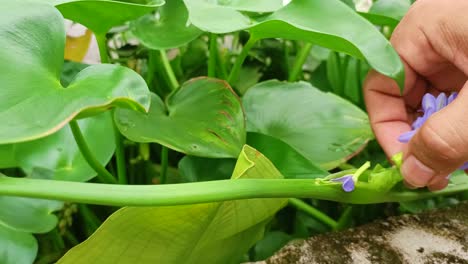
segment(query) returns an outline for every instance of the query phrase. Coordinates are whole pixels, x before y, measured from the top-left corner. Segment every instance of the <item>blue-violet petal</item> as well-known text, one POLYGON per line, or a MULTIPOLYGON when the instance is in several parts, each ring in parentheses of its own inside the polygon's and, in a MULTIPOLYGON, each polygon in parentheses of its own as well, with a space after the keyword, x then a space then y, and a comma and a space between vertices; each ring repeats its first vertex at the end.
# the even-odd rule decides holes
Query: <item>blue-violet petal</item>
POLYGON ((346 192, 350 192, 354 190, 355 186, 354 180, 353 179, 353 175, 346 175, 339 178, 331 179, 331 181, 338 182, 342 182, 342 189, 346 192))
POLYGON ((436 100, 437 110, 435 111, 438 111, 445 107, 447 104, 447 97, 445 93, 440 93, 437 98, 436 100))
POLYGON ((400 135, 398 139, 398 141, 402 143, 406 143, 410 141, 410 140, 414 135, 416 132, 416 130, 413 130, 406 132, 400 135))

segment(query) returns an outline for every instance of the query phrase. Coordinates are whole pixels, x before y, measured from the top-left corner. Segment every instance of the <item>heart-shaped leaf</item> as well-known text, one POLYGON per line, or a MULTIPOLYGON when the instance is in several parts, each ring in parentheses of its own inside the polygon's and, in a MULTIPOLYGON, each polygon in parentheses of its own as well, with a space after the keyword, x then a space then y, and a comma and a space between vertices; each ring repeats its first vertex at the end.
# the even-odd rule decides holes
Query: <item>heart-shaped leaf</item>
POLYGON ((150 14, 142 17, 132 23, 132 31, 136 38, 144 45, 152 49, 164 49, 175 48, 186 44, 201 35, 203 31, 188 23, 188 12, 182 0, 170 0, 163 6, 159 8, 156 14, 150 14))
POLYGON ((334 50, 346 53, 359 58, 367 60, 374 69, 394 79, 403 87, 404 81, 404 69, 399 57, 385 38, 373 25, 361 17, 345 4, 338 0, 295 0, 282 8, 265 17, 258 17, 254 18, 233 8, 225 8, 213 7, 213 4, 201 4, 204 0, 185 0, 189 13, 191 22, 196 26, 206 31, 217 33, 225 33, 248 29, 254 39, 269 38, 279 38, 308 41, 334 50))
POLYGON ((228 1, 191 0, 184 0, 185 3, 189 11, 190 22, 194 24, 197 27, 206 31, 216 33, 227 33, 245 29, 256 23, 245 11, 250 12, 272 12, 278 10, 283 6, 282 1, 276 0, 264 0, 250 1, 246 0, 228 1))
MULTIPOLYGON (((76 181, 87 181, 98 174, 91 168, 82 155, 76 143, 69 126, 66 126, 55 133, 47 137, 27 142, 5 145, 0 145, 0 168, 21 167, 29 176, 35 168, 44 168, 52 171, 52 178, 57 180, 76 181)), ((93 117, 80 120, 78 122, 88 145, 96 158, 102 164, 107 164, 113 155, 115 148, 112 119, 110 113, 105 113, 93 117)))
POLYGON ((47 136, 57 131, 69 121, 78 116, 82 117, 96 114, 116 105, 143 111, 149 108, 150 99, 148 89, 144 80, 136 73, 127 68, 114 65, 96 65, 88 67, 79 73, 71 84, 65 89, 61 86, 59 78, 63 62, 65 35, 63 18, 55 8, 42 2, 16 1, 2 3, 0 14, 0 45, 4 48, 0 49, 0 81, 1 85, 0 94, 0 144, 12 143, 31 140, 47 136))
MULTIPOLYGON (((14 230, 31 233, 44 233, 53 229, 57 223, 57 218, 52 212, 62 209, 63 202, 52 200, 48 200, 28 198, 4 196, 0 196, 0 208, 3 208, 0 212, 0 224, 14 230)), ((53 172, 46 169, 36 169, 28 176, 32 178, 45 179, 51 179, 53 172)))
MULTIPOLYGON (((274 214, 286 204, 287 199, 249 199, 216 203, 176 206, 154 207, 127 207, 116 212, 87 240, 67 253, 59 262, 63 264, 80 262, 85 263, 98 261, 101 263, 239 263, 241 256, 257 241, 263 236, 266 223, 274 214), (170 247, 166 242, 171 240, 170 247)), ((274 167, 261 153, 252 148, 245 146, 239 158, 231 180, 241 180, 247 178, 281 178, 281 174, 274 167)))
POLYGON ((0 205, 2 209, 0 213, 0 225, 5 225, 12 229, 25 232, 34 233, 44 233, 49 231, 55 227, 58 221, 56 216, 52 212, 62 209, 62 202, 45 200, 26 198, 0 196, 0 205))
MULTIPOLYGON (((37 199, 5 196, 0 196, 0 208, 3 208, 0 212, 0 263, 32 263, 36 256, 38 247, 36 239, 30 233, 44 233, 53 229, 57 223, 57 218, 53 213, 61 208, 63 203, 58 201, 37 199)), ((50 179, 53 173, 52 171, 45 169, 36 169, 28 176, 32 178, 50 179)))
POLYGON ((37 242, 33 235, 21 231, 17 231, 4 226, 0 222, 0 263, 5 264, 32 263, 33 263, 37 253, 38 249, 37 242))
POLYGON ((373 136, 366 113, 347 101, 331 93, 324 93, 305 82, 287 83, 273 80, 261 83, 249 89, 243 98, 247 119, 247 131, 255 132, 270 136, 285 142, 308 160, 319 165, 324 169, 331 169, 344 162, 361 149, 373 136))
POLYGON ((250 146, 254 147, 269 159, 281 173, 286 178, 306 179, 323 177, 329 174, 328 172, 320 168, 312 162, 303 156, 287 144, 277 138, 257 133, 251 132, 247 134, 247 142, 250 146))
POLYGON ((168 97, 165 104, 156 94, 152 95, 151 107, 148 114, 144 114, 124 109, 117 109, 115 119, 117 126, 123 135, 135 142, 155 142, 166 146, 177 151, 196 156, 209 157, 237 157, 245 141, 245 124, 243 110, 239 99, 226 82, 216 79, 203 77, 188 81, 168 97))
POLYGON ((164 0, 153 0, 149 3, 146 1, 123 1, 101 0, 41 0, 54 4, 60 11, 63 15, 66 18, 79 23, 90 29, 97 34, 104 34, 114 26, 120 25, 127 21, 130 21, 138 18, 154 10, 159 6, 164 4, 164 0))

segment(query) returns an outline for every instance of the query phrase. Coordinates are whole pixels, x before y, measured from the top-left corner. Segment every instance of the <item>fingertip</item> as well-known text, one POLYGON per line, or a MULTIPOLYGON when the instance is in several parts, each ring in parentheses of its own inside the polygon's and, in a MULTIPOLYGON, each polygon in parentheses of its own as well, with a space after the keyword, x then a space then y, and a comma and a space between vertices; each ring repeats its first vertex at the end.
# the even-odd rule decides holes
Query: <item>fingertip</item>
POLYGON ((428 185, 428 189, 432 192, 441 190, 447 187, 449 180, 445 177, 438 177, 431 180, 431 181, 428 185))
POLYGON ((409 155, 406 159, 405 158, 401 167, 401 173, 406 181, 412 186, 417 187, 423 187, 427 185, 432 180, 434 176, 436 176, 435 172, 430 168, 417 159, 414 155, 409 155))

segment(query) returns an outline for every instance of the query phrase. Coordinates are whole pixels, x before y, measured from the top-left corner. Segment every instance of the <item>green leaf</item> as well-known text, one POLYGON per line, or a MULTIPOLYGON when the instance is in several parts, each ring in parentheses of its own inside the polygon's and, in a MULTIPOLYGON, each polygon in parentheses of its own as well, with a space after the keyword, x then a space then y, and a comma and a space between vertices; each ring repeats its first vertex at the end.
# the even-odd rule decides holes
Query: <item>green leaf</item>
POLYGON ((282 141, 273 137, 257 133, 251 132, 247 134, 247 143, 258 150, 270 160, 285 178, 305 179, 318 178, 323 177, 329 174, 328 172, 320 168, 312 162, 308 160, 294 149, 282 141))
POLYGON ((185 0, 190 16, 191 22, 196 26, 206 31, 217 33, 225 33, 248 29, 254 39, 271 38, 282 38, 286 39, 308 41, 330 49, 348 54, 358 58, 367 60, 375 70, 396 80, 402 89, 404 85, 404 69, 399 57, 388 41, 373 25, 361 17, 345 4, 338 0, 295 0, 284 7, 267 16, 253 18, 234 9, 214 7, 212 5, 202 4, 204 0, 185 0))
POLYGON ((343 93, 344 97, 348 99, 355 104, 359 106, 362 102, 362 90, 360 78, 360 60, 353 58, 349 58, 349 61, 345 71, 346 76, 344 84, 344 89, 343 93))
POLYGON ((37 242, 33 235, 24 232, 13 230, 7 227, 0 224, 0 263, 4 264, 33 263, 37 253, 38 249, 37 242))
MULTIPOLYGON (((178 206, 152 207, 127 207, 116 212, 86 241, 68 252, 59 262, 63 264, 80 262, 85 263, 99 260, 99 263, 224 263, 238 263, 242 255, 257 241, 263 236, 266 222, 281 208, 286 204, 287 199, 248 199, 242 200, 213 203, 178 206), (171 240, 170 247, 166 242, 171 240)), ((231 180, 240 180, 248 178, 281 178, 281 175, 263 155, 251 147, 245 146, 239 158, 231 180)))
POLYGON ((145 82, 138 74, 127 68, 114 65, 96 65, 88 67, 79 73, 71 84, 65 89, 61 86, 59 78, 62 69, 65 34, 63 18, 56 9, 47 4, 36 2, 11 1, 3 4, 0 16, 0 46, 4 47, 0 51, 0 82, 2 86, 0 93, 0 144, 13 143, 32 140, 49 135, 57 131, 75 117, 92 116, 113 106, 120 106, 142 111, 149 109, 150 99, 148 89, 145 82))
POLYGON ((17 162, 15 157, 12 154, 14 150, 14 144, 9 144, 7 145, 0 145, 0 168, 6 168, 15 167, 17 166, 17 162))
POLYGON ((0 206, 2 209, 0 212, 0 225, 3 225, 15 230, 32 233, 44 233, 53 229, 56 225, 58 221, 53 212, 61 209, 63 204, 62 202, 57 201, 26 198, 4 196, 0 196, 0 206))
POLYGON ((132 30, 135 37, 144 45, 152 49, 158 49, 156 50, 175 48, 187 44, 202 34, 201 30, 192 25, 188 25, 188 12, 182 0, 170 0, 163 6, 159 8, 156 14, 149 14, 142 17, 132 23, 132 30))
POLYGON ((378 164, 372 171, 369 175, 368 178, 369 187, 377 190, 382 192, 386 192, 392 189, 395 185, 403 180, 403 178, 400 172, 399 168, 395 167, 388 168, 384 168, 378 164))
POLYGON ((270 136, 280 140, 289 145, 308 160, 327 170, 334 168, 360 151, 373 136, 366 113, 345 100, 330 93, 324 93, 305 82, 289 83, 271 80, 259 84, 249 89, 243 99, 247 120, 247 131, 255 132, 270 136))
POLYGON ((190 156, 186 156, 181 159, 178 165, 180 175, 184 182, 195 182, 215 180, 229 179, 234 169, 236 163, 236 159, 215 159, 205 158, 190 156))
POLYGON ((89 65, 72 61, 65 61, 62 70, 60 81, 63 86, 66 87, 72 82, 76 75, 77 74, 84 69, 89 66, 89 65))
POLYGON ((240 74, 238 75, 243 77, 242 78, 238 78, 234 84, 233 86, 237 88, 236 89, 240 94, 244 94, 247 90, 258 82, 262 76, 261 70, 259 66, 245 66, 240 69, 240 74))
POLYGON ((240 0, 233 1, 225 0, 218 1, 202 0, 183 0, 189 11, 189 19, 195 26, 205 31, 215 33, 227 33, 246 29, 256 23, 245 11, 250 12, 270 12, 278 10, 282 7, 282 1, 278 0, 256 0, 258 1, 240 0))
POLYGON ((344 74, 342 71, 341 59, 339 53, 335 52, 330 52, 327 61, 326 65, 327 69, 327 78, 332 88, 334 93, 341 96, 343 95, 343 88, 344 74))
POLYGON ((396 27, 397 25, 409 9, 411 5, 411 0, 379 0, 374 3, 371 7, 368 13, 359 13, 371 22, 378 25, 385 25, 393 27, 396 27))
MULTIPOLYGON (((54 228, 58 222, 57 217, 52 213, 61 209, 63 205, 63 202, 52 200, 39 199, 4 196, 0 196, 0 206, 2 209, 0 212, 0 224, 14 230, 31 233, 44 233, 48 232, 54 228)), ((54 172, 46 169, 36 169, 28 175, 29 178, 44 179, 51 179, 54 172)))
POLYGON ((71 20, 82 24, 97 34, 104 34, 114 26, 120 25, 127 21, 136 19, 154 10, 159 6, 164 4, 164 0, 154 0, 148 4, 137 3, 134 1, 122 1, 100 0, 43 0, 54 4, 64 17, 71 20))
POLYGON ((240 101, 227 83, 221 80, 201 77, 187 82, 168 97, 165 104, 158 96, 153 94, 150 111, 146 114, 124 109, 117 109, 115 119, 117 126, 123 135, 135 142, 155 142, 177 151, 196 156, 209 157, 237 157, 245 141, 245 125, 244 116, 240 101))
MULTIPOLYGON (((16 260, 24 258, 25 263, 32 263, 36 255, 37 249, 37 243, 34 237, 30 233, 44 233, 53 229, 56 225, 58 221, 57 217, 52 212, 62 209, 63 203, 59 201, 16 197, 4 196, 0 196, 0 220, 0 263, 10 263, 4 259, 16 260), (4 245, 9 243, 11 245, 6 247, 5 253, 1 251, 4 245), (3 227, 9 235, 2 234, 3 227), (30 261, 26 261, 26 258, 31 259, 30 261)), ((28 176, 31 178, 50 179, 53 173, 52 171, 45 169, 36 169, 28 176)))
MULTIPOLYGON (((69 126, 66 126, 49 136, 32 141, 13 144, 0 145, 0 168, 6 168, 19 167, 25 171, 28 175, 32 173, 35 168, 44 168, 52 171, 52 178, 57 180, 78 181, 86 181, 98 175, 88 164, 82 155, 74 139, 73 135, 69 126)), ((102 164, 107 164, 113 155, 115 148, 112 119, 110 113, 104 113, 91 118, 79 120, 78 122, 89 147, 97 159, 102 164)))

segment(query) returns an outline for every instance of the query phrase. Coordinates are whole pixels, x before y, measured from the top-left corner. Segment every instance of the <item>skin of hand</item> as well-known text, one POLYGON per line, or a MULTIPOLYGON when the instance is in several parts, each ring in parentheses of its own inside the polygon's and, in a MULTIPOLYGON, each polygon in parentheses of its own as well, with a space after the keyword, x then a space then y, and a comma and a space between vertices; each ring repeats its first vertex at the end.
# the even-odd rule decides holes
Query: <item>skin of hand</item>
POLYGON ((448 185, 447 176, 468 160, 468 18, 468 0, 417 0, 393 32, 390 41, 404 63, 406 79, 402 97, 395 81, 375 72, 369 72, 364 87, 365 101, 372 127, 377 139, 389 157, 403 150, 403 163, 401 171, 407 186, 411 188, 427 187, 432 191, 443 189, 448 185), (458 98, 449 105, 431 116, 406 145, 397 141, 400 134, 411 130, 410 125, 418 115, 422 96, 428 92, 436 96, 441 92, 449 92, 459 91, 458 98))

